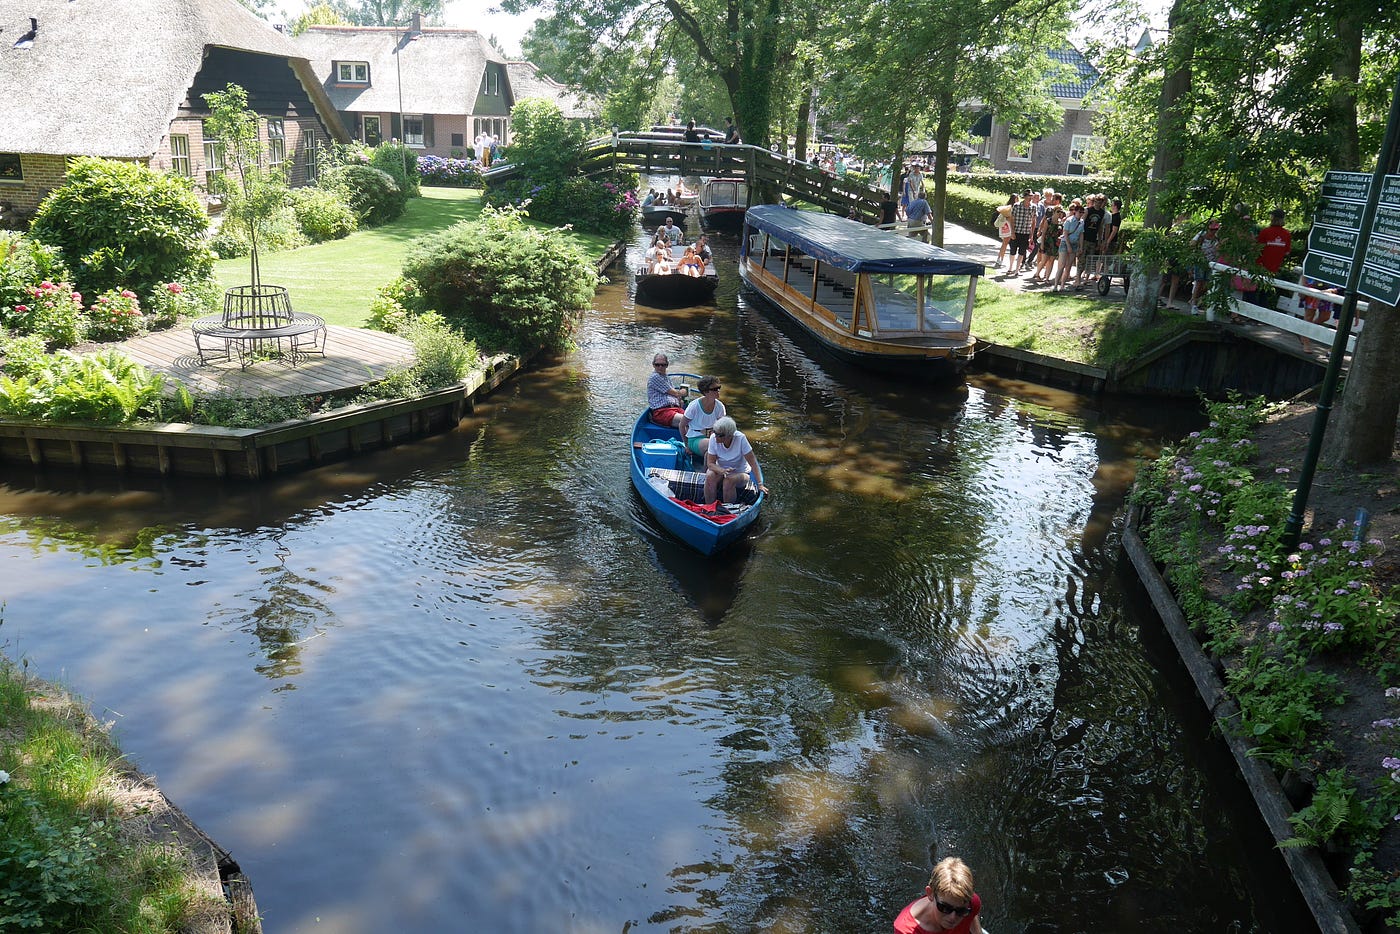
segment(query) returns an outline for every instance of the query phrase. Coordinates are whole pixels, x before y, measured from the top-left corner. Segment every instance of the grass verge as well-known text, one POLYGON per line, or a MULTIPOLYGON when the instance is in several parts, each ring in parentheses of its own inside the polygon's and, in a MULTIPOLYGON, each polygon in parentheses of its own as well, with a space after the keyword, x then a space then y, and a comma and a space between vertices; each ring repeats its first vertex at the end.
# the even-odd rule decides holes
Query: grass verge
POLYGON ((191 852, 169 843, 169 836, 151 832, 155 824, 151 816, 166 802, 134 781, 109 738, 71 697, 33 678, 6 659, 0 657, 0 930, 89 931, 153 934, 195 929, 199 922, 229 913, 218 884, 217 867, 199 867, 191 852))
MULTIPOLYGON (((479 215, 482 208, 479 189, 424 187, 420 198, 410 199, 403 216, 384 226, 359 230, 344 239, 260 256, 261 281, 288 287, 294 309, 320 316, 329 324, 358 327, 365 325, 371 301, 379 288, 399 275, 404 259, 417 239, 479 215)), ((247 257, 216 262, 215 273, 224 288, 248 282, 249 264, 247 257)), ((607 237, 574 233, 570 235, 581 244, 589 256, 600 257, 613 242, 607 237)))

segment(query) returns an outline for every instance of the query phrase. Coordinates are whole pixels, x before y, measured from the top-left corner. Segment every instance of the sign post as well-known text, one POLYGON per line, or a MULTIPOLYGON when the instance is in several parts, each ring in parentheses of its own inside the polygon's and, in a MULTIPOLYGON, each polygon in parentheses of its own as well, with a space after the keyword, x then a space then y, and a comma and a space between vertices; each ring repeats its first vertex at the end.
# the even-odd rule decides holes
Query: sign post
POLYGON ((1314 420, 1291 511, 1284 524, 1283 547, 1293 549, 1299 539, 1355 312, 1358 293, 1393 306, 1400 297, 1400 236, 1395 235, 1400 218, 1400 175, 1394 175, 1400 153, 1400 79, 1396 80, 1386 130, 1374 173, 1369 176, 1355 172, 1328 172, 1322 190, 1324 201, 1317 220, 1326 230, 1318 236, 1317 249, 1326 255, 1310 263, 1314 249, 1313 233, 1309 237, 1309 255, 1304 264, 1305 274, 1346 290, 1339 320, 1315 412, 1314 420))

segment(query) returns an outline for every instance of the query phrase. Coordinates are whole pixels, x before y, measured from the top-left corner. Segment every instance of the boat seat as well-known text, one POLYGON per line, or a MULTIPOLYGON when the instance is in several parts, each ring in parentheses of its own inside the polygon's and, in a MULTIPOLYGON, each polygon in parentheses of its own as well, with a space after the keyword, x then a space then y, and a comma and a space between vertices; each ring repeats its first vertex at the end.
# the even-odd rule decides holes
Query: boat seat
MULTIPOLYGON (((705 473, 661 468, 647 468, 647 477, 657 477, 666 480, 674 498, 688 500, 699 503, 704 501, 704 489, 705 473)), ((749 485, 739 490, 737 494, 740 503, 751 504, 757 501, 758 493, 750 475, 749 485)))

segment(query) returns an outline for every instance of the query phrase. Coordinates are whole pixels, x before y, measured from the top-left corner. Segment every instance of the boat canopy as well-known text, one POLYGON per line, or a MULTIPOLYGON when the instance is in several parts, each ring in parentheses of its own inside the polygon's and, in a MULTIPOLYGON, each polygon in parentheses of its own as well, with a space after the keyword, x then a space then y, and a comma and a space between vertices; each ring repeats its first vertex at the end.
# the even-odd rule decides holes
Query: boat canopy
POLYGON ((772 235, 824 263, 856 273, 920 274, 981 277, 985 271, 984 265, 893 231, 883 230, 834 215, 797 210, 780 205, 760 205, 749 208, 745 220, 746 226, 772 235))

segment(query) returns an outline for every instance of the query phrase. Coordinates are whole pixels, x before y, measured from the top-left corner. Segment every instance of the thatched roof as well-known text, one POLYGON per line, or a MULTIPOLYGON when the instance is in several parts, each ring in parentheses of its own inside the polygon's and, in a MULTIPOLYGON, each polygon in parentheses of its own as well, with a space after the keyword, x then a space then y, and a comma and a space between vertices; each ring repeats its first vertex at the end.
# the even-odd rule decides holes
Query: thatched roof
POLYGON ((506 59, 477 30, 428 27, 417 34, 392 27, 312 26, 294 40, 301 53, 309 59, 334 107, 343 112, 419 113, 426 114, 472 114, 488 60, 503 65, 506 59), (368 62, 371 82, 367 87, 339 87, 332 63, 341 61, 368 62))
POLYGON ((518 100, 531 97, 545 98, 554 101, 559 107, 564 117, 578 119, 596 117, 599 112, 597 103, 549 77, 541 74, 535 65, 526 61, 514 61, 506 63, 513 99, 518 100))
POLYGON ((203 62, 206 47, 220 47, 291 60, 291 65, 335 136, 345 132, 294 43, 234 0, 0 0, 0 133, 0 152, 144 158, 156 152, 203 62), (29 30, 30 16, 38 20, 38 34, 30 49, 14 49, 14 40, 29 30))

